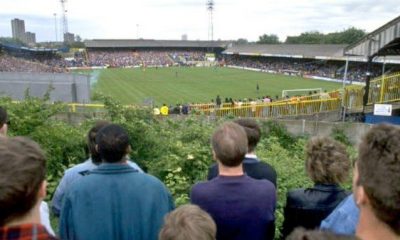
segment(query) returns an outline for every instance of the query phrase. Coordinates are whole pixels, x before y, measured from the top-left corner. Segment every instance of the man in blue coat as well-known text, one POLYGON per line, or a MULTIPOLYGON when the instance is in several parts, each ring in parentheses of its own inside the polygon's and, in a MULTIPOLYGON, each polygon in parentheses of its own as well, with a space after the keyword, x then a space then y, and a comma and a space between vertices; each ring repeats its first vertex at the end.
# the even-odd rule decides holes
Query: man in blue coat
POLYGON ((110 124, 100 130, 96 136, 97 148, 103 162, 99 167, 75 182, 66 194, 61 212, 60 225, 60 239, 132 239, 155 240, 163 223, 164 216, 174 208, 171 196, 164 184, 155 177, 142 173, 128 165, 125 156, 130 152, 129 138, 127 133, 121 126, 110 124))

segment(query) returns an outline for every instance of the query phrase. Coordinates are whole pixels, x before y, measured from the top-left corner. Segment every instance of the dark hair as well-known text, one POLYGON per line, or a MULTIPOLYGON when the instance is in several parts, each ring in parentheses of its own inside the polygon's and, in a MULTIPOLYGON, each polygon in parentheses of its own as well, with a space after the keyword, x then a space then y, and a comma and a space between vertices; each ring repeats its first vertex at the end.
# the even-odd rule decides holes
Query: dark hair
POLYGON ((248 142, 248 152, 253 152, 259 141, 261 136, 261 131, 259 126, 255 120, 253 119, 238 119, 234 121, 237 124, 243 127, 246 133, 248 142))
POLYGON ((5 123, 6 123, 8 119, 8 115, 6 109, 0 106, 0 128, 2 128, 5 123))
POLYGON ((0 222, 0 226, 3 226, 9 222, 25 216, 34 207, 38 200, 38 192, 45 178, 46 172, 46 162, 44 154, 38 144, 26 138, 20 137, 16 137, 14 138, 0 138, 0 222))
POLYGON ((102 120, 100 120, 95 123, 95 124, 89 131, 87 137, 87 144, 89 153, 93 163, 95 164, 99 164, 102 161, 100 156, 97 150, 96 149, 96 135, 99 131, 102 128, 110 124, 110 122, 102 120))
POLYGON ((127 152, 129 145, 129 138, 128 134, 125 129, 118 125, 114 124, 110 124, 100 129, 96 136, 96 142, 99 154, 103 162, 114 163, 122 161, 127 152))
POLYGON ((239 166, 242 162, 244 157, 247 152, 248 146, 247 137, 243 127, 235 123, 231 122, 227 122, 218 128, 214 133, 212 137, 212 146, 217 159, 225 166, 232 167, 239 166))
POLYGON ((355 240, 359 239, 355 236, 349 235, 345 235, 337 234, 332 232, 321 230, 307 230, 301 227, 294 229, 294 231, 285 239, 288 240, 355 240))
POLYGON ((384 124, 380 124, 371 128, 363 138, 359 148, 359 158, 357 162, 358 176, 359 174, 358 184, 362 186, 370 202, 372 208, 376 217, 386 224, 398 235, 400 235, 400 146, 400 128, 392 125, 384 124))
POLYGON ((165 217, 165 223, 159 234, 159 240, 215 240, 216 236, 216 225, 215 223, 209 214, 196 205, 189 204, 181 206, 170 213, 165 217))
POLYGON ((313 137, 308 141, 306 148, 306 170, 309 176, 315 183, 330 184, 338 184, 344 182, 348 178, 351 165, 350 159, 348 154, 344 145, 328 137, 313 137))

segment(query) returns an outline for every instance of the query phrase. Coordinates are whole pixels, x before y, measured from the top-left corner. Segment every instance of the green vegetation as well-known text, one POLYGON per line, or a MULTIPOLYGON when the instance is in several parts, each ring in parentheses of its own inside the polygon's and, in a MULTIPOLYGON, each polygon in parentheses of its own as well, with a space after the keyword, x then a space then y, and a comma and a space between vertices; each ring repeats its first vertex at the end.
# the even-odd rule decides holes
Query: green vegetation
POLYGON ((164 103, 174 105, 178 103, 208 103, 219 94, 223 101, 226 97, 236 99, 255 98, 268 95, 274 98, 277 95, 281 96, 282 90, 287 89, 312 88, 322 88, 328 90, 334 90, 342 86, 338 83, 307 79, 276 74, 270 74, 236 69, 222 68, 191 68, 181 67, 179 68, 147 68, 145 71, 141 69, 109 69, 101 70, 98 81, 94 88, 95 93, 102 93, 111 96, 124 104, 143 104, 146 99, 153 99, 155 103, 159 105, 164 103), (260 91, 258 93, 256 88, 258 82, 260 91))
MULTIPOLYGON (((155 118, 148 109, 123 108, 120 103, 108 97, 99 96, 106 106, 107 115, 103 117, 121 125, 129 132, 132 148, 131 159, 135 160, 143 169, 161 179, 171 191, 177 205, 183 204, 189 201, 189 192, 192 185, 206 179, 208 168, 213 163, 210 144, 210 137, 216 126, 228 119, 222 119, 211 122, 200 116, 193 116, 180 120, 155 118)), ((11 123, 9 127, 10 136, 23 135, 30 137, 39 143, 45 151, 48 159, 48 200, 50 200, 59 181, 65 169, 85 160, 85 140, 86 134, 96 119, 89 119, 76 126, 57 120, 54 116, 64 111, 65 107, 61 104, 47 104, 48 95, 43 99, 32 98, 28 96, 25 101, 18 103, 12 103, 11 99, 0 99, 0 106, 5 106, 9 113, 11 123)), ((283 208, 285 204, 287 191, 294 188, 312 186, 311 182, 305 174, 304 165, 304 148, 307 137, 295 137, 288 133, 285 128, 275 122, 265 121, 260 122, 262 129, 262 138, 257 148, 257 155, 264 161, 268 162, 276 169, 278 176, 278 205, 276 213, 277 236, 283 220, 283 208)), ((334 134, 344 142, 348 142, 343 132, 338 129, 334 134)), ((354 156, 355 154, 353 147, 348 146, 354 156)), ((350 188, 350 181, 345 186, 350 188)))
POLYGON ((326 34, 321 33, 317 31, 305 32, 297 36, 288 36, 285 43, 290 44, 351 44, 355 43, 365 36, 366 32, 363 30, 352 27, 339 32, 334 32, 326 34))

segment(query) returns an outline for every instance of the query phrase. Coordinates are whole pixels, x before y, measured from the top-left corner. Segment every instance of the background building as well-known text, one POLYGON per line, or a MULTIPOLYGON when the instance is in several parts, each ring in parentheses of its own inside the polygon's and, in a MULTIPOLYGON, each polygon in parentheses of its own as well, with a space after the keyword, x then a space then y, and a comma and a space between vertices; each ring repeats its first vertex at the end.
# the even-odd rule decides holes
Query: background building
POLYGON ((75 41, 75 35, 72 33, 66 32, 68 33, 64 33, 64 42, 67 43, 71 43, 75 41))
POLYGON ((27 44, 35 44, 36 42, 36 34, 31 32, 26 32, 25 35, 25 39, 27 44))
POLYGON ((25 25, 24 20, 23 20, 16 18, 12 20, 11 19, 12 33, 12 37, 16 39, 20 40, 23 42, 25 42, 25 25))

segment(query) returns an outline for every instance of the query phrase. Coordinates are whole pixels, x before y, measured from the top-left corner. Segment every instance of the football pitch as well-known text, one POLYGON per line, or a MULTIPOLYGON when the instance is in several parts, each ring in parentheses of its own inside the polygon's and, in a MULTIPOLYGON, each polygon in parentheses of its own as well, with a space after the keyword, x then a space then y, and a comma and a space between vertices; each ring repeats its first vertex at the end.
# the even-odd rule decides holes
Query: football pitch
POLYGON ((238 69, 222 68, 202 68, 174 67, 172 68, 122 69, 114 69, 94 70, 100 72, 91 72, 96 75, 97 80, 91 91, 98 92, 111 96, 125 104, 142 104, 152 100, 155 104, 160 105, 164 103, 174 105, 178 103, 208 103, 219 94, 223 102, 227 98, 237 99, 254 98, 270 95, 274 99, 276 95, 281 96, 282 90, 289 89, 321 88, 328 91, 340 88, 342 84, 338 83, 308 79, 277 74, 271 74, 238 69), (260 87, 257 92, 257 85, 260 87))

